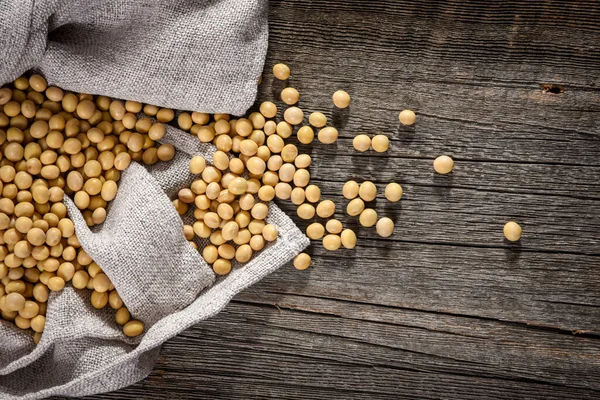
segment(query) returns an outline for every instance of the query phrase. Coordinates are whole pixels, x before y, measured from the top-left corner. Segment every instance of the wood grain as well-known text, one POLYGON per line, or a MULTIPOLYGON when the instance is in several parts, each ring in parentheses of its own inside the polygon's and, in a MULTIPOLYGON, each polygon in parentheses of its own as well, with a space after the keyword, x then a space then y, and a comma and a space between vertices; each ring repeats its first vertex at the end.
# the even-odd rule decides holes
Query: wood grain
MULTIPOLYGON (((219 316, 198 325, 166 343, 154 372, 144 381, 118 392, 90 397, 96 399, 196 399, 393 399, 482 398, 579 399, 600 397, 600 73, 600 3, 592 1, 501 2, 360 0, 271 1, 269 53, 259 99, 275 99, 285 84, 272 79, 269 70, 275 62, 285 62, 293 69, 289 84, 299 89, 303 110, 324 112, 341 132, 337 146, 300 146, 314 157, 311 174, 325 196, 338 204, 336 217, 358 231, 359 247, 330 253, 317 242, 309 249, 315 265, 303 273, 287 266, 241 294, 219 316), (396 221, 395 235, 384 240, 346 215, 340 187, 347 179, 373 180, 381 190, 373 208, 396 221), (391 152, 358 154, 350 145, 357 133, 384 133, 391 138, 391 152), (441 153, 453 156, 457 166, 450 176, 435 176, 430 163, 441 153), (517 220, 525 229, 520 244, 504 242, 501 229, 507 220, 517 220), (389 180, 401 183, 405 193, 400 203, 386 203, 381 192, 389 180), (353 96, 349 110, 333 110, 330 94, 342 87, 353 96), (404 107, 417 111, 418 121, 414 127, 400 127, 396 116, 404 107)), ((280 204, 304 228, 308 223, 295 217, 295 206, 280 204)))

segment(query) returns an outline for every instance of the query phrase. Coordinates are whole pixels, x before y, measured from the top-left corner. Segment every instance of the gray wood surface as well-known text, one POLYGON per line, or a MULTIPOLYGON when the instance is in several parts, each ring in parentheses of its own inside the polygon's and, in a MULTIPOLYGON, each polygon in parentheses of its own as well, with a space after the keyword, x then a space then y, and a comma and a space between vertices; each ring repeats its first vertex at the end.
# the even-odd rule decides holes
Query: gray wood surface
MULTIPOLYGON (((317 242, 310 249, 315 266, 301 273, 289 265, 240 295, 218 316, 192 328, 165 344, 154 372, 140 384, 93 399, 254 399, 559 398, 600 398, 600 3, 592 1, 499 2, 362 0, 271 1, 270 18, 270 46, 266 71, 276 62, 286 62, 292 69, 291 85, 299 89, 304 110, 326 112, 340 129, 338 145, 302 147, 313 155, 312 175, 327 197, 338 203, 337 217, 360 233, 357 249, 326 252, 317 242), (379 214, 395 219, 396 233, 388 239, 378 238, 373 229, 358 228, 356 219, 345 215, 341 187, 347 179, 372 179, 381 190, 391 179, 402 184, 405 193, 401 203, 387 204, 380 191, 375 207, 379 214), (392 140, 391 152, 358 154, 350 145, 357 133, 386 133, 392 140), (453 155, 457 166, 450 176, 434 175, 431 161, 440 154, 453 155), (502 225, 513 218, 523 226, 524 235, 519 245, 503 241, 502 225), (331 94, 342 87, 352 95, 352 106, 343 113, 332 109, 331 94), (417 111, 418 123, 412 128, 400 127, 396 116, 404 107, 417 111)), ((259 99, 271 99, 283 86, 266 72, 259 99)), ((295 215, 294 206, 282 203, 284 209, 295 215)))

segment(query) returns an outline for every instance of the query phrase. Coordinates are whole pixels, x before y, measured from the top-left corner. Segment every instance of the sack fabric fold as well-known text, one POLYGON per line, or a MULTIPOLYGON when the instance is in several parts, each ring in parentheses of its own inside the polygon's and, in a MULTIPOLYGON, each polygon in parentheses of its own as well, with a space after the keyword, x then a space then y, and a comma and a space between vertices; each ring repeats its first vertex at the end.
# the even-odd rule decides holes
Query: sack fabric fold
POLYGON ((175 109, 241 115, 251 106, 255 98, 258 78, 261 74, 268 43, 267 0, 84 0, 19 0, 0 2, 0 85, 13 80, 29 69, 35 69, 44 75, 51 84, 65 89, 83 93, 100 94, 116 98, 132 100, 175 109))
MULTIPOLYGON (((0 319, 0 399, 36 399, 51 396, 82 396, 115 390, 137 382, 151 371, 162 343, 184 330, 222 310, 235 294, 287 263, 308 245, 308 239, 280 209, 270 203, 267 221, 277 226, 280 236, 243 266, 233 263, 232 273, 219 278, 184 238, 182 221, 170 202, 180 189, 197 178, 189 172, 189 159, 198 153, 211 162, 215 147, 198 142, 197 137, 168 126, 163 142, 172 143, 177 149, 174 160, 146 168, 134 162, 122 175, 117 196, 109 205, 106 222, 99 226, 89 229, 80 212, 69 198, 64 200, 82 246, 111 279, 133 317, 144 322, 146 331, 139 337, 127 338, 115 323, 113 309, 96 310, 90 305, 90 290, 74 290, 69 284, 63 291, 52 293, 48 302, 46 327, 40 343, 35 346, 31 335, 0 319)), ((256 82, 262 70, 267 47, 267 0, 162 1, 156 0, 22 0, 0 2, 0 85, 9 82, 31 68, 44 75, 50 84, 74 91, 131 100, 182 110, 241 115, 252 105, 256 95, 256 82)), ((192 212, 183 217, 185 223, 193 223, 192 212)), ((201 249, 207 240, 198 240, 201 249)))

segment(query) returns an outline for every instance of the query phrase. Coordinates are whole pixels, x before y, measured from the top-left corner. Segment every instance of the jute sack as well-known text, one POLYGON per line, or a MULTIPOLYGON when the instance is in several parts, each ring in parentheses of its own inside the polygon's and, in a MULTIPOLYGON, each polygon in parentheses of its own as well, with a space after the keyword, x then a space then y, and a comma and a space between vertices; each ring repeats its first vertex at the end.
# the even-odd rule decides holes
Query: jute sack
MULTIPOLYGON (((34 346, 31 335, 0 319, 0 399, 37 399, 55 395, 82 396, 115 390, 143 379, 151 370, 163 342, 196 323, 218 313, 234 295, 289 261, 308 244, 308 240, 283 212, 271 203, 267 220, 278 227, 279 237, 244 266, 236 265, 228 276, 216 278, 211 269, 183 237, 183 222, 170 203, 178 190, 193 180, 187 164, 193 155, 202 154, 210 161, 215 149, 187 133, 169 127, 164 141, 175 145, 177 153, 173 161, 145 168, 135 162, 122 175, 117 196, 109 205, 107 220, 90 231, 79 211, 67 197, 65 202, 82 246, 108 275, 134 317, 143 321, 146 328, 142 336, 128 339, 115 323, 113 309, 95 310, 89 302, 90 292, 74 290, 69 284, 63 291, 52 294, 48 302, 46 327, 40 343, 34 346)), ((253 102, 267 47, 266 1, 254 0, 190 1, 114 0, 103 1, 26 0, 0 3, 0 85, 8 82, 32 68, 44 75, 50 83, 68 90, 134 100, 171 108, 208 112, 242 114, 253 102)), ((188 224, 192 215, 183 217, 188 224)))

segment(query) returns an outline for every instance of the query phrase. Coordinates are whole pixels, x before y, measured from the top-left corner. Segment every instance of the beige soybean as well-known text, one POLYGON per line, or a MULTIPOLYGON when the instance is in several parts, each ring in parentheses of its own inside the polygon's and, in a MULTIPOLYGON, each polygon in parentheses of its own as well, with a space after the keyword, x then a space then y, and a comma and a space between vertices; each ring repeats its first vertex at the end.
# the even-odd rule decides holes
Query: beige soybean
POLYGON ((274 196, 275 197, 276 193, 275 189, 271 186, 261 186, 258 192, 258 196, 260 200, 267 202, 273 200, 274 196))
POLYGON ((309 144, 313 142, 315 136, 314 131, 310 126, 303 126, 298 130, 297 135, 298 141, 303 144, 309 144))
POLYGON ((126 336, 131 337, 139 336, 139 335, 143 333, 144 329, 144 324, 140 321, 136 320, 132 320, 128 322, 123 326, 123 332, 126 336))
POLYGON ((65 286, 65 280, 60 277, 56 276, 51 278, 48 281, 48 288, 53 291, 61 291, 65 286))
POLYGON ((182 112, 178 117, 177 121, 179 128, 185 131, 189 131, 193 125, 193 121, 190 114, 185 112, 182 112))
POLYGON ((315 213, 315 208, 313 205, 306 203, 300 205, 297 209, 297 215, 302 219, 306 220, 311 219, 314 217, 315 213))
POLYGON ((122 307, 116 311, 115 316, 115 320, 118 325, 125 325, 130 320, 131 316, 127 308, 126 307, 122 307))
POLYGON ((16 292, 13 292, 5 296, 5 303, 4 305, 7 311, 17 312, 21 310, 25 307, 26 302, 26 298, 21 294, 16 292))
POLYGON ((237 235, 239 231, 239 227, 236 222, 232 221, 228 221, 223 227, 221 232, 222 236, 225 240, 233 240, 237 235))
POLYGON ((226 152, 220 151, 216 151, 213 155, 213 165, 220 170, 223 171, 227 170, 229 166, 229 158, 226 152))
POLYGON ((237 158, 231 158, 229 164, 229 169, 232 173, 240 175, 241 174, 245 171, 245 167, 244 163, 241 159, 237 158))
POLYGON ((268 159, 267 164, 267 168, 271 171, 279 171, 279 170, 283 164, 283 160, 281 156, 279 155, 273 155, 268 159))
POLYGON ((388 151, 389 147, 389 139, 387 136, 383 135, 375 135, 372 140, 371 143, 372 148, 377 152, 384 152, 388 151))
POLYGON ((210 166, 207 166, 202 173, 202 179, 207 183, 217 182, 220 181, 222 175, 220 171, 214 167, 210 166))
POLYGON ((228 244, 222 244, 218 246, 218 252, 219 256, 227 260, 231 260, 235 258, 235 249, 232 245, 228 244))
POLYGON ((236 123, 235 128, 236 126, 236 133, 241 136, 244 137, 248 137, 252 132, 254 128, 252 124, 248 119, 244 118, 240 118, 236 123))
POLYGON ((359 193, 360 198, 367 202, 372 201, 376 198, 377 193, 377 189, 375 184, 369 181, 365 181, 360 185, 358 195, 359 193))
POLYGON ((335 234, 339 234, 341 233, 343 228, 342 224, 339 220, 333 219, 330 220, 326 222, 326 229, 328 233, 335 234))
POLYGON ((149 128, 148 133, 148 137, 152 140, 157 141, 162 139, 166 133, 166 129, 164 125, 161 123, 155 123, 149 128))
POLYGON ((279 154, 282 150, 285 145, 284 141, 283 141, 282 137, 281 137, 277 135, 272 135, 267 138, 267 146, 272 153, 274 153, 279 154))
POLYGON ((264 126, 266 122, 265 118, 261 113, 257 112, 253 112, 248 116, 248 120, 253 124, 254 129, 262 129, 264 126))
POLYGON ((400 200, 402 196, 402 188, 399 184, 395 183, 392 182, 387 185, 385 191, 385 196, 388 201, 392 202, 396 202, 400 200))
POLYGON ((267 216, 268 212, 268 208, 266 204, 262 203, 256 203, 252 208, 250 212, 253 218, 260 220, 264 220, 267 216))
POLYGON ((271 242, 276 240, 278 235, 278 230, 275 225, 271 224, 266 224, 268 225, 265 225, 262 231, 262 235, 266 241, 271 242))
POLYGON ((304 119, 304 111, 297 107, 290 107, 284 111, 284 120, 288 123, 292 125, 296 125, 301 124, 304 119))
POLYGON ((269 101, 264 101, 266 102, 261 103, 259 109, 263 116, 267 118, 273 118, 276 116, 277 112, 277 107, 274 103, 269 101))
POLYGON ((371 138, 368 136, 364 134, 358 134, 353 140, 353 146, 356 150, 360 152, 364 152, 370 149, 371 145, 371 138))
POLYGON ((279 177, 280 181, 285 182, 292 182, 294 178, 294 175, 296 171, 296 169, 294 165, 290 163, 285 163, 280 167, 279 172, 279 177))
POLYGON ((282 80, 286 80, 289 78, 290 74, 290 69, 287 65, 282 63, 279 63, 274 65, 273 70, 273 74, 277 79, 282 80))
POLYGON ((12 98, 12 91, 8 88, 0 88, 0 106, 2 106, 9 102, 12 98))
POLYGON ((336 207, 334 202, 330 200, 324 200, 319 203, 316 208, 316 212, 319 217, 323 218, 327 218, 333 215, 335 212, 336 207))
POLYGON ((298 169, 294 174, 293 179, 293 183, 298 187, 306 187, 310 181, 310 173, 305 169, 298 169))
POLYGON ((290 105, 296 104, 299 100, 299 93, 296 88, 288 87, 282 90, 280 95, 281 99, 285 104, 290 105))
POLYGON ((93 289, 99 292, 107 292, 111 286, 111 282, 107 275, 103 273, 98 273, 100 274, 95 275, 93 281, 93 289))
POLYGON ((84 100, 80 102, 79 102, 76 108, 76 111, 79 117, 84 119, 88 119, 92 117, 92 116, 96 110, 96 106, 95 105, 92 101, 88 100, 84 100))
POLYGON ((252 236, 252 235, 248 229, 241 229, 237 232, 239 233, 234 237, 233 242, 238 245, 248 244, 252 236))
POLYGON ((89 280, 89 276, 87 272, 83 270, 80 270, 75 272, 72 279, 72 283, 74 287, 78 289, 82 289, 86 288, 87 285, 89 280))
POLYGON ((294 163, 297 168, 303 168, 305 169, 309 167, 311 163, 311 156, 307 154, 301 154, 295 159, 294 163))
POLYGON ((353 181, 347 181, 344 185, 342 190, 343 196, 347 199, 353 199, 357 197, 359 192, 359 186, 357 182, 353 181))
POLYGON ((99 292, 94 290, 91 295, 90 300, 91 303, 94 308, 99 309, 103 309, 108 303, 109 298, 109 294, 106 292, 99 292))
POLYGON ((503 232, 506 239, 512 242, 515 242, 520 240, 522 234, 522 230, 521 226, 517 223, 513 221, 510 221, 505 224, 503 232))
MULTIPOLYGON (((264 173, 266 169, 266 162, 258 157, 251 157, 246 163, 246 167, 250 173, 254 174, 255 175, 260 175, 264 173)), ((275 136, 270 136, 273 137, 275 136)))
POLYGON ((249 244, 244 244, 240 246, 239 246, 235 253, 235 260, 241 263, 245 263, 249 261, 251 259, 252 255, 252 249, 249 244))
POLYGON ((348 203, 346 210, 348 215, 352 216, 356 216, 362 213, 365 208, 365 205, 362 199, 358 198, 355 198, 348 203))
POLYGON ((249 212, 244 210, 245 211, 239 211, 234 218, 235 222, 241 227, 239 228, 244 228, 248 227, 251 220, 251 216, 249 212))
POLYGON ((197 112, 193 112, 191 115, 192 120, 195 124, 204 125, 210 122, 210 118, 209 114, 197 112))
POLYGON ((248 183, 244 178, 238 177, 232 180, 228 185, 228 189, 232 194, 237 195, 241 195, 245 193, 247 191, 248 187, 248 183))
POLYGON ((305 188, 305 192, 306 200, 312 203, 316 203, 316 202, 320 201, 321 195, 321 191, 319 187, 315 185, 309 185, 305 188))
POLYGON ((404 110, 400 112, 399 117, 399 121, 404 125, 409 126, 414 124, 416 120, 416 116, 414 112, 411 110, 404 110))
POLYGON ((102 198, 103 199, 108 202, 108 201, 112 201, 116 196, 118 187, 117 188, 117 183, 111 180, 107 180, 102 184, 102 188, 100 193, 102 198))
MULTIPOLYGON (((209 126, 203 126, 198 129, 197 136, 200 141, 204 143, 208 143, 212 141, 215 137, 215 131, 213 127, 209 126)), ((214 144, 217 145, 217 143, 214 144)))
POLYGON ((279 137, 284 139, 288 138, 292 135, 293 131, 291 124, 285 121, 282 121, 277 124, 276 128, 276 132, 279 137))
POLYGON ((379 236, 384 237, 388 237, 392 235, 394 229, 394 225, 393 221, 389 218, 385 217, 378 220, 376 224, 376 230, 379 236))
POLYGON ((323 239, 322 244, 323 242, 323 246, 326 250, 333 251, 338 250, 341 246, 341 240, 340 236, 332 234, 327 234, 323 239))
POLYGON ((158 158, 162 161, 168 161, 172 160, 175 154, 175 150, 173 146, 170 144, 164 143, 166 144, 163 144, 158 148, 157 153, 158 158))
POLYGON ((337 108, 343 109, 348 107, 350 104, 351 99, 348 93, 342 90, 338 90, 332 95, 332 99, 334 104, 337 108))
POLYGON ((212 245, 207 245, 202 251, 202 255, 204 259, 208 264, 212 264, 219 258, 218 249, 216 246, 212 245))
POLYGON ((112 290, 109 294, 108 303, 111 308, 117 310, 121 309, 123 307, 124 303, 122 299, 116 290, 112 290))
POLYGON ((350 229, 347 229, 343 230, 340 236, 343 247, 348 249, 352 249, 356 247, 357 239, 355 232, 350 229))
POLYGON ((165 123, 169 122, 173 120, 175 116, 174 111, 170 109, 162 108, 157 112, 156 117, 157 120, 163 123, 165 123))
POLYGON ((284 182, 280 182, 278 183, 277 183, 274 189, 275 193, 275 196, 279 199, 283 200, 287 200, 291 198, 292 188, 290 184, 284 182))
POLYGON ((214 200, 217 199, 221 191, 221 186, 216 182, 212 182, 207 185, 205 196, 206 195, 210 200, 214 200))
POLYGON ((258 145, 253 140, 247 139, 240 142, 240 153, 241 153, 247 156, 255 156, 258 150, 258 145))
POLYGON ((338 137, 338 132, 336 128, 332 127, 326 127, 319 130, 318 135, 318 139, 321 143, 326 144, 331 144, 337 141, 338 137))
POLYGON ((293 265, 296 269, 300 270, 304 270, 308 268, 311 264, 311 258, 308 254, 304 253, 300 253, 295 257, 293 261, 293 265))
POLYGON ((34 301, 26 300, 24 306, 19 310, 18 311, 20 316, 24 318, 30 319, 38 315, 40 310, 40 309, 39 305, 35 302, 34 301))
POLYGON ((239 197, 238 203, 240 210, 248 211, 252 210, 252 208, 256 202, 253 197, 250 193, 247 193, 239 197))
POLYGON ((218 229, 222 220, 218 215, 216 212, 207 212, 204 217, 203 222, 209 227, 213 229, 218 229))
POLYGON ((186 203, 190 203, 194 202, 196 196, 195 195, 191 190, 192 189, 184 188, 178 192, 178 199, 183 202, 186 203))
POLYGON ((304 189, 300 187, 296 187, 291 191, 290 198, 293 204, 297 205, 301 205, 305 200, 306 198, 304 189))
POLYGON ((37 315, 37 316, 31 319, 31 329, 35 332, 36 332, 40 333, 44 331, 46 320, 45 316, 41 315, 37 315))
POLYGON ((261 186, 260 182, 259 180, 255 178, 252 178, 247 180, 248 187, 247 189, 247 193, 253 194, 257 194, 259 189, 261 186))
POLYGON ((314 112, 310 114, 309 119, 309 123, 313 126, 317 128, 321 128, 325 126, 327 123, 327 118, 323 113, 319 112, 314 112))
POLYGON ((250 240, 249 244, 253 251, 259 251, 263 249, 265 245, 265 240, 261 233, 260 235, 254 235, 250 240))
POLYGON ((201 174, 204 170, 206 167, 206 162, 203 156, 194 156, 190 161, 189 165, 190 171, 191 173, 196 174, 201 174))
POLYGON ((291 144, 289 144, 284 146, 280 154, 284 162, 289 163, 293 163, 294 161, 298 155, 298 149, 295 145, 291 144))
POLYGON ((275 134, 277 131, 277 124, 275 121, 271 120, 265 122, 265 126, 263 128, 263 132, 268 136, 275 134))
POLYGON ((446 174, 451 173, 454 167, 454 162, 452 158, 448 156, 443 155, 438 157, 434 160, 433 165, 435 172, 439 173, 440 174, 446 174))
POLYGON ((219 258, 213 264, 213 271, 218 275, 224 275, 228 274, 231 270, 231 263, 230 261, 225 259, 219 258))
POLYGON ((366 227, 370 227, 374 225, 377 221, 377 214, 375 210, 373 209, 368 208, 364 210, 360 214, 359 220, 360 224, 366 227))

